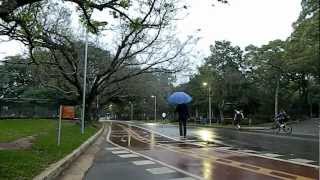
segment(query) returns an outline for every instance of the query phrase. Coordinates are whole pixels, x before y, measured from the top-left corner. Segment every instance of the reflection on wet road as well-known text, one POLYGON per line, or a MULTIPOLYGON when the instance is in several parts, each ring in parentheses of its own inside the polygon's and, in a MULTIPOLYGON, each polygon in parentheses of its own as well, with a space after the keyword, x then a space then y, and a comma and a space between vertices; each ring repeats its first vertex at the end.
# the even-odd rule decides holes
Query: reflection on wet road
MULTIPOLYGON (((319 138, 315 137, 311 138, 288 136, 283 136, 268 134, 259 133, 244 131, 238 131, 227 129, 214 128, 210 128, 188 127, 188 134, 193 137, 198 137, 204 140, 209 141, 213 140, 214 142, 222 144, 226 144, 234 148, 239 149, 248 150, 271 154, 285 160, 289 160, 291 159, 314 165, 319 165, 319 138)), ((171 137, 178 137, 178 127, 170 125, 163 125, 152 123, 146 123, 138 125, 171 137)))
POLYGON ((204 131, 200 131, 199 133, 202 139, 194 139, 189 142, 176 140, 156 134, 140 128, 122 123, 112 122, 109 126, 110 133, 108 138, 111 142, 167 164, 171 166, 207 180, 215 179, 222 180, 238 179, 249 180, 290 179, 318 179, 318 168, 310 167, 261 157, 253 156, 246 154, 235 153, 231 151, 225 151, 223 146, 214 144, 209 146, 206 145, 206 141, 214 137, 215 134, 204 131), (191 142, 197 142, 196 144, 191 142))

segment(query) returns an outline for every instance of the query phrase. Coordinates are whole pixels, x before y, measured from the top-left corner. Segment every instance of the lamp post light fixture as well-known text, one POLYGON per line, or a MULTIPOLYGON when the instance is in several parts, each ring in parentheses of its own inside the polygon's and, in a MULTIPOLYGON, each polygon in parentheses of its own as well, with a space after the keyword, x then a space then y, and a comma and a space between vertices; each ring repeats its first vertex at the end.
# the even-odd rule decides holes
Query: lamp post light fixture
POLYGON ((133 104, 130 100, 129 102, 130 106, 130 120, 133 121, 133 104))
POLYGON ((157 101, 157 97, 154 95, 150 96, 153 98, 154 98, 154 119, 156 123, 157 118, 156 114, 157 116, 157 108, 156 110, 157 106, 157 103, 156 105, 157 101))
POLYGON ((211 114, 212 116, 211 109, 212 109, 211 106, 211 89, 210 84, 209 86, 207 82, 203 82, 203 86, 208 86, 208 115, 210 126, 212 122, 212 119, 211 114))

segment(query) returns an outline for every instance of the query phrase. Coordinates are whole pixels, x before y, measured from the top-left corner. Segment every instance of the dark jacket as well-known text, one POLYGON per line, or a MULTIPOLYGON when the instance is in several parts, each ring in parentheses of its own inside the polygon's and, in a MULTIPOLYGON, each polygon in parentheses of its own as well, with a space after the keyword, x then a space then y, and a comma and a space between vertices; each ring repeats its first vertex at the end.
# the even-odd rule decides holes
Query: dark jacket
POLYGON ((179 119, 187 119, 189 116, 188 108, 186 104, 179 104, 178 106, 177 104, 176 111, 179 115, 179 119))

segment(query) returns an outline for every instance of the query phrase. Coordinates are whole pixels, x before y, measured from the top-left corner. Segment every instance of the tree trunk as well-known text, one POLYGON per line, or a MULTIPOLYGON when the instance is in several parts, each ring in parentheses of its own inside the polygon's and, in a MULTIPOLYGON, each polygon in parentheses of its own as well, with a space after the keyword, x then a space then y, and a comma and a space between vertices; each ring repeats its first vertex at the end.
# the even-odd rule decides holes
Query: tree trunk
POLYGON ((314 117, 313 116, 313 103, 311 103, 309 104, 310 108, 310 118, 314 117))
POLYGON ((318 118, 320 118, 320 103, 318 103, 318 118))
POLYGON ((195 114, 195 115, 197 119, 199 115, 198 111, 198 107, 196 107, 195 114))
POLYGON ((93 107, 96 107, 91 105, 93 105, 93 100, 94 102, 95 97, 89 96, 90 97, 86 98, 85 111, 85 121, 87 122, 91 122, 93 119, 93 107))
POLYGON ((220 122, 223 123, 224 121, 224 116, 223 112, 224 106, 224 99, 221 104, 219 106, 220 122))
POLYGON ((275 93, 275 107, 274 105, 275 110, 274 112, 275 118, 278 113, 278 100, 279 88, 279 84, 280 78, 278 78, 277 81, 275 93))
POLYGON ((220 120, 221 124, 224 120, 223 110, 219 108, 220 120))
POLYGON ((92 118, 91 109, 91 105, 90 105, 86 103, 85 116, 85 121, 87 122, 91 122, 92 118))

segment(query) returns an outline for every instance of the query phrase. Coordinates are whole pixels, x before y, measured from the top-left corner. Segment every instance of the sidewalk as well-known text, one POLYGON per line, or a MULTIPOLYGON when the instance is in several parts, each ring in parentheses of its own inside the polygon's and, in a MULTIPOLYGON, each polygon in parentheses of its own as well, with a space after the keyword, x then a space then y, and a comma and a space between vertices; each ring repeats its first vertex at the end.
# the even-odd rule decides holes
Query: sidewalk
POLYGON ((95 143, 94 142, 88 150, 87 150, 72 163, 69 168, 64 171, 61 176, 56 179, 58 180, 82 180, 85 175, 85 174, 92 165, 96 154, 101 148, 101 144, 102 144, 105 138, 106 134, 106 129, 101 136, 97 139, 95 143))

